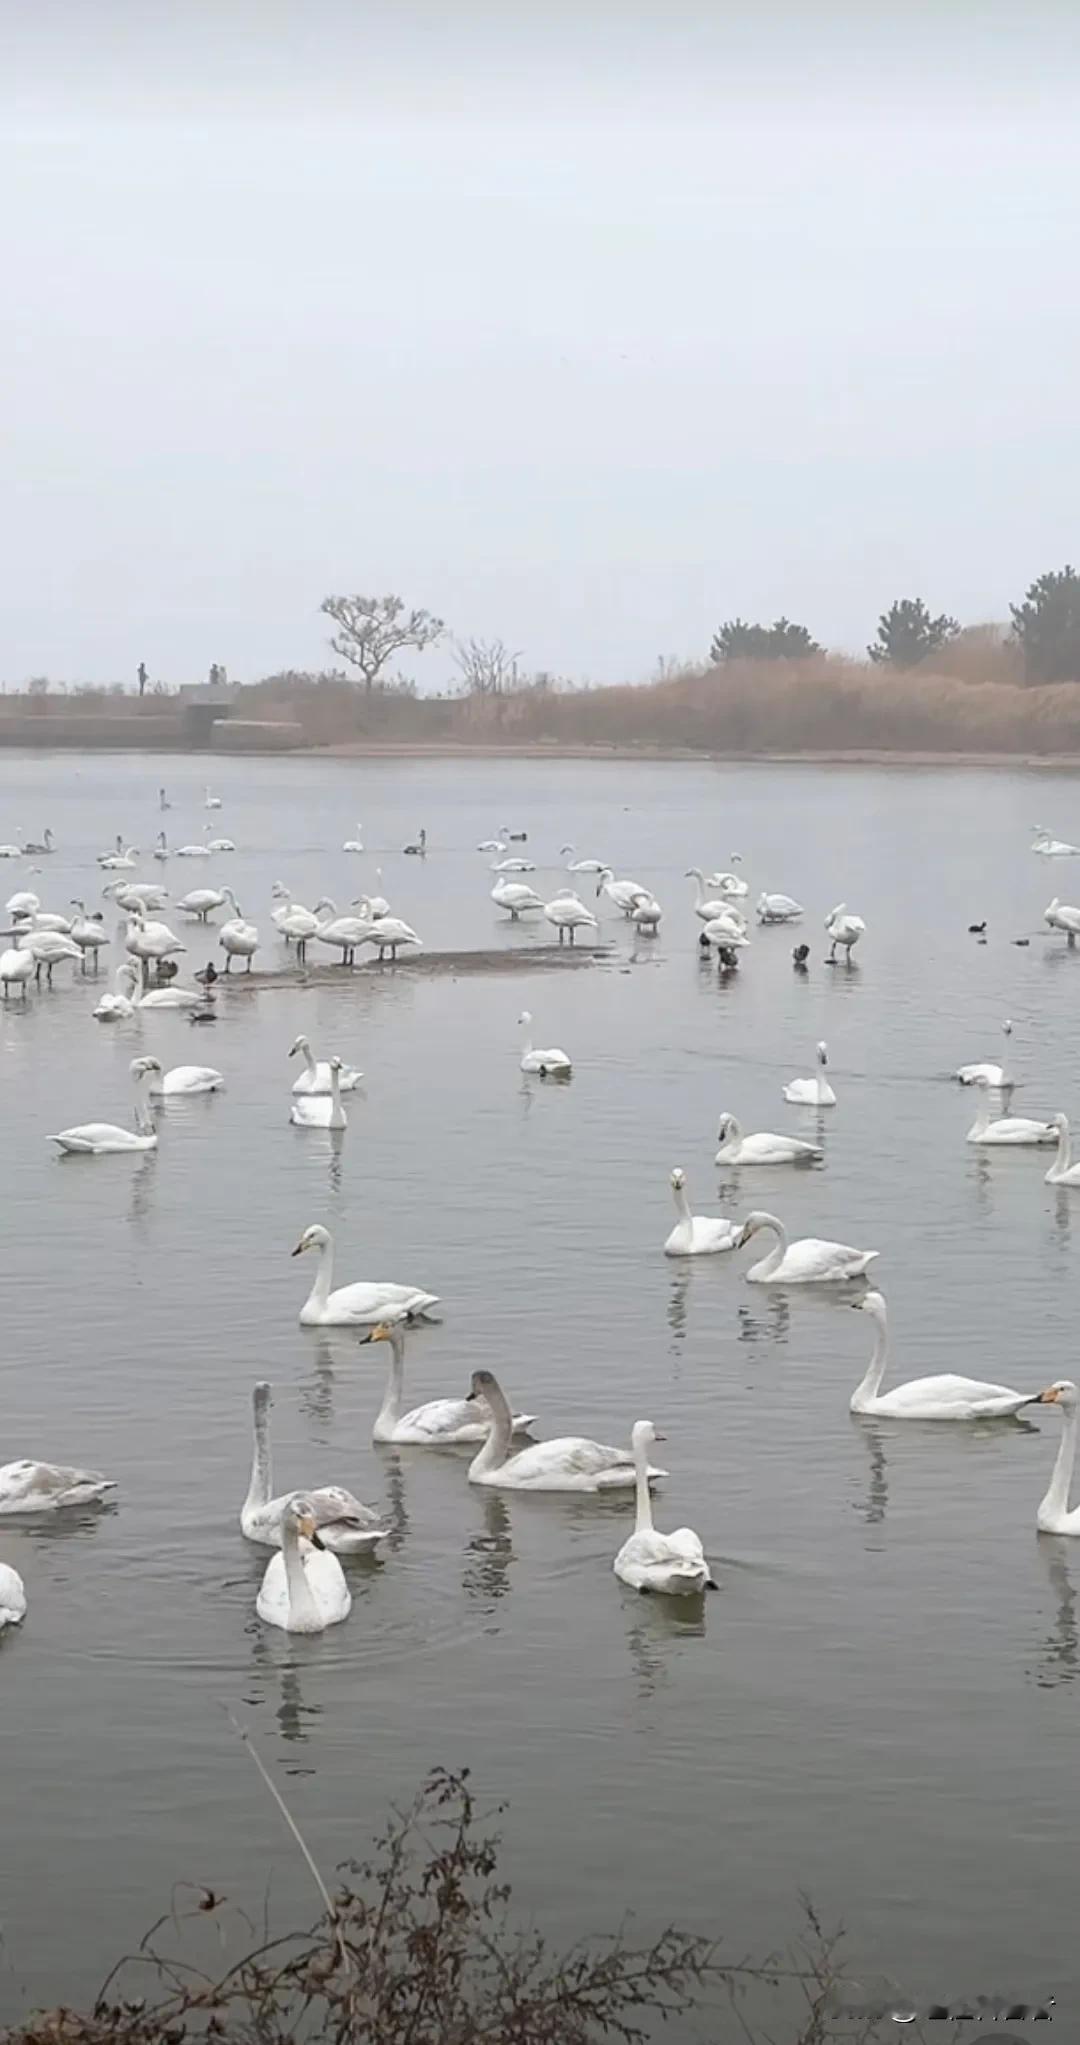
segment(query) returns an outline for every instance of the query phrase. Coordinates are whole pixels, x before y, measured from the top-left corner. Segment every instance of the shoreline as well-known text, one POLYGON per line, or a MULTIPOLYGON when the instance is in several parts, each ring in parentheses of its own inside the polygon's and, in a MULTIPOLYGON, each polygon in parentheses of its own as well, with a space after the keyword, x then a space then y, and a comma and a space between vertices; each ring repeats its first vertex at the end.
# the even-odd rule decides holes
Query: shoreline
POLYGON ((497 760, 597 761, 730 765, 951 767, 981 769, 1080 770, 1080 752, 941 751, 901 748, 800 749, 780 748, 733 750, 595 743, 549 743, 533 741, 502 743, 400 740, 346 740, 327 745, 266 748, 259 746, 229 748, 100 742, 75 745, 41 739, 31 743, 5 744, 0 733, 0 755, 40 754, 77 756, 133 754, 211 759, 339 760, 497 760))

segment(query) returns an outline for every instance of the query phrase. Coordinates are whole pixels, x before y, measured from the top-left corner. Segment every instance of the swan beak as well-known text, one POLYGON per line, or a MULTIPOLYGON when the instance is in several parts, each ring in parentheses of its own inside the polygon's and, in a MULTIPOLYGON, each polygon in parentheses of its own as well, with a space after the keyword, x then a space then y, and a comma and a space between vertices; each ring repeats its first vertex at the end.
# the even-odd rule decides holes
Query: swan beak
POLYGON ((296 1246, 290 1254, 294 1257, 304 1252, 305 1244, 301 1241, 296 1246))
POLYGON ((667 1438, 665 1433, 654 1430, 653 1438, 655 1442, 664 1442, 667 1438))
POLYGON ((320 1551, 324 1551, 326 1546, 320 1535, 316 1526, 312 1523, 307 1537, 310 1541, 313 1547, 320 1551))
POLYGON ((1026 1403, 1059 1403, 1059 1394, 1055 1388, 1049 1387, 1026 1403))

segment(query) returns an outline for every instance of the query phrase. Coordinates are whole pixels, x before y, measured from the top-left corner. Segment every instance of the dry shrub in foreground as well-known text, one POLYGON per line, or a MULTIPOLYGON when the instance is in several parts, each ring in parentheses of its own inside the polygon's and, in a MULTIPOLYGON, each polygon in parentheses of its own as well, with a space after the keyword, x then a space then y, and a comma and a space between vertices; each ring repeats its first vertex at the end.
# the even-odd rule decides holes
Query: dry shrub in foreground
POLYGON ((0 2034, 0 2045, 186 2045, 208 2039, 223 2045, 448 2045, 635 2045, 676 2024, 675 2038, 754 2038, 742 2006, 748 1988, 790 1985, 799 1993, 803 2013, 785 2033, 786 2045, 822 2045, 834 2036, 832 2018, 839 1981, 836 1946, 809 1912, 810 1940, 790 1961, 757 1968, 720 1965, 713 1942, 671 1928, 649 1944, 635 1945, 623 1931, 555 1955, 536 1932, 515 1930, 508 1917, 510 1889, 497 1881, 498 1839, 477 1829, 477 1813, 466 1773, 432 1775, 409 1812, 394 1819, 368 1862, 346 1865, 347 1881, 313 1931, 257 1945, 215 1976, 161 1946, 163 1931, 179 1937, 183 1917, 221 1925, 223 1899, 196 1891, 194 1907, 160 1920, 134 1956, 116 1967, 90 2011, 55 2008, 0 2034))

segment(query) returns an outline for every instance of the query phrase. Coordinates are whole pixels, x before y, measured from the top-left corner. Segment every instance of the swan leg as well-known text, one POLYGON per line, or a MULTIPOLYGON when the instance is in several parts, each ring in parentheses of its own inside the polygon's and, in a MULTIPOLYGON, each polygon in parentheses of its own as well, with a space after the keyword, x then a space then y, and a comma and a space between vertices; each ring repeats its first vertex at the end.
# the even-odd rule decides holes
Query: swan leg
POLYGON ((249 954, 247 961, 246 970, 250 973, 253 954, 249 954))
POLYGON ((1072 949, 1075 948, 1075 933, 1069 931, 1067 939, 1068 948, 1072 949))
POLYGON ((227 952, 226 957, 225 973, 228 974, 231 967, 231 953, 227 952))

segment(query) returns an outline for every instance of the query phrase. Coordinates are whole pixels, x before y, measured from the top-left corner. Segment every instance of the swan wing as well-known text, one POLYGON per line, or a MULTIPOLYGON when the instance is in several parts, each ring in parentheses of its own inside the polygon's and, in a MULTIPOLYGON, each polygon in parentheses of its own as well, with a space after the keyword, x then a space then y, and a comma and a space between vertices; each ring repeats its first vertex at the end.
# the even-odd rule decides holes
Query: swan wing
POLYGON ((911 1381, 894 1389, 875 1402, 875 1410, 892 1412, 899 1417, 933 1418, 1006 1417, 1018 1413, 1028 1401, 1028 1396, 1002 1385, 952 1374, 942 1374, 911 1381))
POLYGON ((102 1147, 117 1148, 143 1147, 145 1140, 138 1137, 131 1131, 116 1125, 98 1123, 78 1126, 60 1132, 48 1139, 74 1151, 91 1152, 102 1147))
POLYGON ((879 1253, 823 1239, 805 1238, 789 1245, 778 1274, 792 1280, 804 1279, 819 1280, 851 1278, 862 1274, 879 1253))
POLYGON ((115 1480, 108 1479, 99 1472, 87 1471, 71 1466, 58 1466, 25 1458, 0 1468, 0 1512, 40 1511, 100 1501, 115 1487, 115 1480))
POLYGON ((327 1303, 326 1316, 344 1324, 365 1324, 380 1320, 389 1311, 417 1314, 425 1313, 438 1302, 438 1296, 428 1294, 420 1289, 386 1282, 358 1282, 331 1292, 327 1303))

